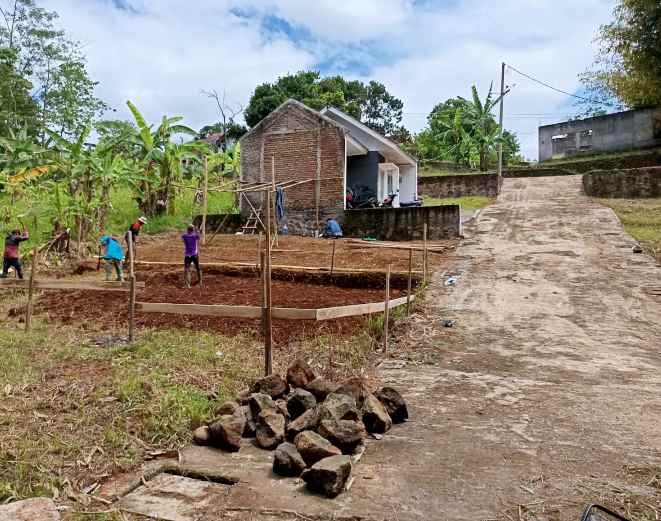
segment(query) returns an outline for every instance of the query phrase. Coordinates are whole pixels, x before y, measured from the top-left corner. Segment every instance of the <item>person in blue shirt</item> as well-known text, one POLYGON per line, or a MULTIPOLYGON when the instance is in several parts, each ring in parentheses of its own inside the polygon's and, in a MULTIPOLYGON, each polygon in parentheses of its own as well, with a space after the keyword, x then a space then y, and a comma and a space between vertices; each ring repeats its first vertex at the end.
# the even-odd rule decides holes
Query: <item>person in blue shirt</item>
POLYGON ((106 281, 111 281, 113 268, 115 269, 118 281, 124 281, 122 265, 124 258, 124 252, 119 242, 114 238, 105 234, 100 241, 101 245, 105 248, 105 252, 102 258, 105 262, 105 267, 106 281))
POLYGON ((337 221, 330 217, 327 221, 326 229, 323 236, 337 238, 342 237, 343 233, 341 228, 337 221))

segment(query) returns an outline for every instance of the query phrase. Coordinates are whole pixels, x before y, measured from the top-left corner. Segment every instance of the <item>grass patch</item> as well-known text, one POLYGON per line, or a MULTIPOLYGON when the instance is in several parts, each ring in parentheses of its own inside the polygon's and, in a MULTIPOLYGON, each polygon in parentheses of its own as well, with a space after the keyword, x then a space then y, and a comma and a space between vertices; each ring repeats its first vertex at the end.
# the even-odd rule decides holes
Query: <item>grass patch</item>
POLYGON ((626 231, 639 242, 644 249, 661 261, 661 198, 653 198, 651 199, 638 199, 634 200, 620 199, 597 199, 600 203, 613 209, 616 214, 622 223, 626 231))
POLYGON ((467 211, 472 211, 483 208, 493 202, 493 199, 485 196, 465 196, 467 197, 455 198, 434 198, 424 197, 422 205, 427 206, 452 205, 456 204, 460 205, 462 210, 467 211))
POLYGON ((462 170, 446 169, 437 167, 429 166, 418 167, 418 177, 439 177, 461 175, 482 175, 492 173, 494 172, 484 172, 477 170, 468 170, 470 169, 462 170))

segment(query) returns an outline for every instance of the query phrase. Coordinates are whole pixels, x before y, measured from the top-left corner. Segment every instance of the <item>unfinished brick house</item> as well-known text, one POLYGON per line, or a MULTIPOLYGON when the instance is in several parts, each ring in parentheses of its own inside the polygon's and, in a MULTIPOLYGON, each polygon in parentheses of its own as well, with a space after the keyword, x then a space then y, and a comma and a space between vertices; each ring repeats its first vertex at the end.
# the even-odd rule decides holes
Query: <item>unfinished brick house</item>
MULTIPOLYGON (((276 183, 294 180, 309 181, 285 190, 285 217, 278 223, 279 229, 286 225, 291 234, 312 235, 324 228, 328 216, 344 221, 347 187, 358 185, 368 187, 381 201, 389 194, 395 194, 394 206, 417 199, 417 162, 394 143, 337 109, 328 108, 318 112, 291 98, 265 118, 241 139, 241 181, 244 186, 254 183, 269 183, 275 177, 276 183)), ((257 208, 262 206, 262 194, 249 193, 250 202, 257 208)), ((246 216, 250 213, 250 204, 240 201, 241 213, 246 216)))

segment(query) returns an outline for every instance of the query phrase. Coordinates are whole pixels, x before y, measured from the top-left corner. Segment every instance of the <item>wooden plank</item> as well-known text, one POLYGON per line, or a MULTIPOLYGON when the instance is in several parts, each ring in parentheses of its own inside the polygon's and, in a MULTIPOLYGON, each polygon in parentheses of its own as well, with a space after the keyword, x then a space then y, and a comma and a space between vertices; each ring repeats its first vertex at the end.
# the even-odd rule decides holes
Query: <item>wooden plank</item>
MULTIPOLYGON (((42 290, 74 290, 97 291, 130 291, 130 282, 124 282, 80 281, 58 280, 50 280, 45 279, 34 281, 34 288, 42 290)), ((27 289, 29 285, 29 281, 23 280, 0 279, 0 290, 5 289, 27 289)), ((136 282, 136 288, 145 288, 145 282, 136 282)))
POLYGON ((26 309, 25 328, 28 332, 31 328, 33 309, 33 301, 34 279, 37 265, 38 261, 37 259, 38 255, 38 249, 36 246, 33 251, 32 265, 29 279, 28 284, 28 300, 26 309))
MULTIPOLYGON (((384 356, 387 358, 389 354, 388 351, 389 316, 390 306, 390 284, 391 264, 388 264, 385 285, 384 317, 384 336, 383 340, 384 352, 384 356)), ((407 297, 407 302, 411 301, 407 297)))
MULTIPOLYGON (((317 320, 327 320, 345 317, 357 316, 376 313, 384 311, 385 307, 384 302, 375 302, 377 303, 360 304, 344 306, 318 309, 317 312, 317 320)), ((390 300, 389 305, 389 309, 392 309, 401 305, 405 305, 407 301, 407 297, 401 297, 401 298, 390 300)), ((413 301, 415 297, 411 296, 411 301, 413 301)))
MULTIPOLYGON (((156 303, 136 302, 136 311, 143 313, 157 313, 191 315, 223 317, 226 318, 233 318, 250 319, 262 317, 262 307, 254 306, 210 305, 186 304, 156 303)), ((272 308, 272 318, 286 320, 316 320, 317 314, 317 309, 276 308, 272 308)), ((382 302, 380 307, 384 308, 382 302)))

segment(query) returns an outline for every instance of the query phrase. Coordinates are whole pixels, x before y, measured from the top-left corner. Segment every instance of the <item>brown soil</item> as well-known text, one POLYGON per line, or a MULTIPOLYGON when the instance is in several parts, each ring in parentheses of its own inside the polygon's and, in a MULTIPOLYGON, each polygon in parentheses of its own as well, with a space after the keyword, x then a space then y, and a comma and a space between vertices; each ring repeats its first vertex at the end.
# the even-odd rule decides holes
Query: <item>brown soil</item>
MULTIPOLYGON (((145 290, 138 295, 138 301, 148 302, 198 304, 261 305, 261 283, 255 274, 242 273, 226 274, 223 270, 205 269, 204 274, 204 285, 187 289, 183 287, 181 271, 153 266, 137 270, 137 280, 146 282, 145 290)), ((47 314, 49 319, 68 324, 79 324, 87 330, 101 330, 125 327, 128 318, 126 293, 83 291, 65 292, 44 292, 37 306, 37 312, 47 314)), ((309 283, 300 276, 293 280, 273 280, 273 306, 310 309, 383 301, 384 296, 381 281, 375 281, 372 288, 339 287, 313 274, 309 283)), ((137 314, 136 320, 138 327, 181 328, 200 329, 232 334, 247 330, 258 334, 261 321, 167 314, 137 314)), ((274 320, 274 341, 285 342, 297 337, 330 334, 337 336, 352 335, 364 322, 366 317, 355 317, 323 322, 274 320)), ((405 295, 404 290, 392 289, 390 297, 395 298, 405 295)))

